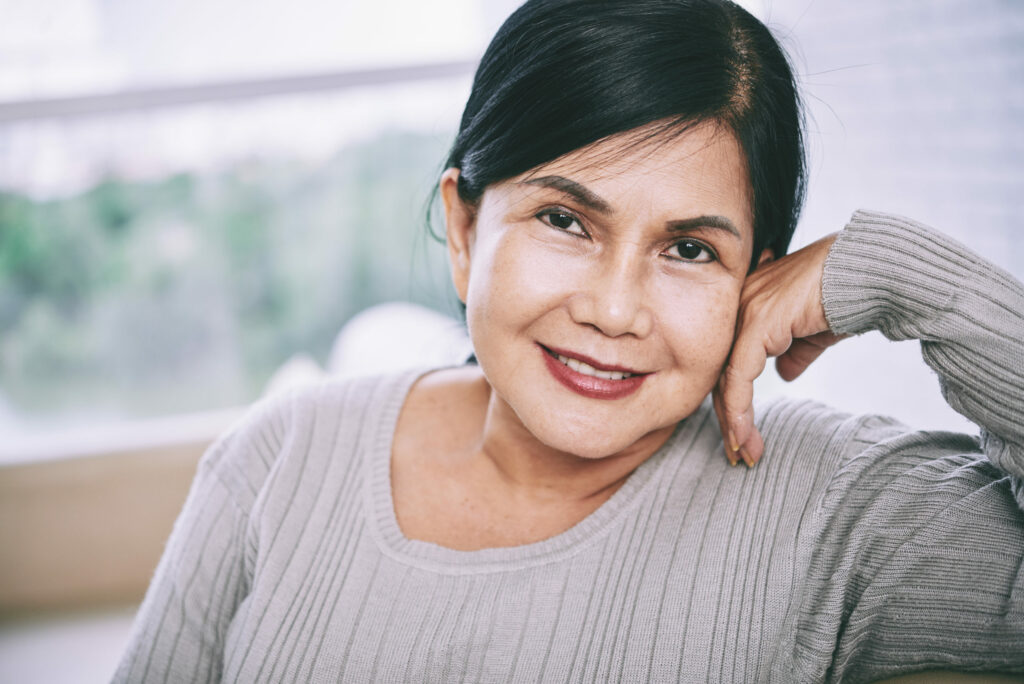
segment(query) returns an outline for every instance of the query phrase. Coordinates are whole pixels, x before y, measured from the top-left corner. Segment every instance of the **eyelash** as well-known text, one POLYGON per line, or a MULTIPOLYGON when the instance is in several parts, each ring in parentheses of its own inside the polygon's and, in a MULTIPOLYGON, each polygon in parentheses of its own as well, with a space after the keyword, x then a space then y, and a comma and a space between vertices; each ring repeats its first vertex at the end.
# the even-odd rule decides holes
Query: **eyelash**
POLYGON ((557 230, 575 235, 590 236, 582 225, 582 221, 572 213, 566 210, 557 208, 543 210, 534 216, 547 225, 557 230), (578 232, 571 231, 568 227, 561 227, 553 224, 549 219, 553 216, 564 217, 572 220, 578 226, 578 232))
MULTIPOLYGON (((581 220, 571 212, 566 210, 553 208, 544 210, 535 215, 537 219, 556 230, 574 235, 589 237, 587 231, 583 228, 581 220), (550 221, 552 216, 570 219, 578 228, 578 232, 571 231, 568 227, 557 226, 550 221)), ((718 261, 717 255, 711 247, 698 240, 687 238, 673 243, 666 251, 677 249, 683 245, 693 245, 708 255, 706 260, 688 259, 680 256, 668 256, 668 258, 685 263, 705 263, 718 261)))
POLYGON ((690 259, 684 258, 680 255, 679 257, 671 256, 668 257, 686 263, 708 263, 717 261, 718 257, 714 250, 705 244, 697 240, 688 238, 675 242, 669 249, 676 249, 683 245, 692 245, 698 248, 707 254, 707 258, 702 260, 698 259, 690 259))

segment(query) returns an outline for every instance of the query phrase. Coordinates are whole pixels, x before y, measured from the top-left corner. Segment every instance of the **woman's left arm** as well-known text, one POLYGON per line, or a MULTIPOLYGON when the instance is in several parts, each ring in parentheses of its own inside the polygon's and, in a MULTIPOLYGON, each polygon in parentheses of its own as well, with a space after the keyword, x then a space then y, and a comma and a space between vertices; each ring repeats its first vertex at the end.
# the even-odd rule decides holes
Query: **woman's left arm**
POLYGON ((1016 478, 1015 497, 1024 509, 1024 364, 1024 286, 1007 273, 980 258, 955 241, 919 223, 893 215, 858 211, 844 230, 755 270, 744 285, 733 350, 714 397, 726 442, 739 447, 755 462, 764 448, 752 418, 752 383, 772 355, 782 378, 794 379, 829 345, 846 336, 877 329, 891 340, 920 339, 924 361, 938 373, 943 395, 950 406, 980 426, 982 447, 992 464, 1016 478))
MULTIPOLYGON (((797 672, 783 672, 779 681, 870 681, 919 670, 1024 671, 1024 286, 953 240, 913 221, 881 213, 858 212, 844 230, 753 273, 748 280, 733 353, 716 397, 716 409, 730 405, 743 420, 730 422, 744 449, 761 449, 761 438, 751 421, 749 384, 770 355, 780 355, 777 364, 783 377, 795 377, 830 343, 846 335, 877 329, 891 340, 919 339, 926 363, 937 372, 946 401, 981 427, 981 438, 937 432, 911 432, 889 420, 869 416, 849 421, 857 428, 843 432, 827 425, 822 433, 831 445, 817 457, 831 461, 822 468, 821 494, 801 530, 806 554, 793 600, 792 648, 797 672)), ((804 440, 790 433, 782 440, 791 446, 804 440)))

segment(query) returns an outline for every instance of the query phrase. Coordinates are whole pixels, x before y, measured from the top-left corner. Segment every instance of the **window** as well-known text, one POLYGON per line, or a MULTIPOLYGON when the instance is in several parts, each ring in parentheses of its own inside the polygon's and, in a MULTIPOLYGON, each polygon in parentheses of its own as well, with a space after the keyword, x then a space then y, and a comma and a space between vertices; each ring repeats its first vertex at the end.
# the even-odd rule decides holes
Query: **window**
POLYGON ((134 418, 210 410, 250 403, 280 364, 296 353, 324 360, 342 323, 365 306, 393 299, 411 300, 452 313, 441 248, 427 233, 426 205, 465 100, 475 60, 511 3, 463 1, 377 3, 313 1, 300 8, 280 0, 173 3, 65 0, 17 7, 0 38, 0 73, 0 238, 0 431, 29 436, 134 418))
MULTIPOLYGON (((359 1, 310 0, 300 7, 282 0, 202 2, 56 0, 15 4, 0 32, 0 342, 0 431, 25 433, 241 405, 254 399, 276 368, 296 353, 323 362, 341 325, 362 306, 393 299, 410 299, 452 314, 442 249, 427 238, 424 208, 464 102, 475 57, 516 0, 359 1)), ((1003 2, 865 3, 853 5, 781 0, 746 3, 793 46, 809 113, 810 197, 794 245, 839 228, 858 206, 893 210, 935 225, 1021 277, 1024 249, 1013 237, 1022 208, 1024 85, 1019 78, 1024 12, 1003 2)), ((831 351, 792 386, 766 373, 760 392, 819 396, 850 410, 890 413, 919 426, 970 428, 946 407, 914 344, 891 345, 872 334, 831 351)))

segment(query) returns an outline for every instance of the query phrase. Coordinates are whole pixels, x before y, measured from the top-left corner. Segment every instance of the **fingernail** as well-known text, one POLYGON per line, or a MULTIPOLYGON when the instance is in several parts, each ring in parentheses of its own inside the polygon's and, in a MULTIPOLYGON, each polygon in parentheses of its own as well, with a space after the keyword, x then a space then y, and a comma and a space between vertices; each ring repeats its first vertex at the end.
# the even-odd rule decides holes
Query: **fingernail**
POLYGON ((729 461, 730 465, 734 467, 738 464, 738 460, 735 456, 729 449, 724 449, 725 453, 728 461, 729 461))
POLYGON ((745 448, 742 447, 738 450, 741 456, 748 467, 749 468, 753 468, 755 464, 753 460, 750 456, 745 448))
POLYGON ((740 446, 738 442, 732 429, 730 428, 728 431, 728 437, 731 449, 735 452, 739 450, 740 446))

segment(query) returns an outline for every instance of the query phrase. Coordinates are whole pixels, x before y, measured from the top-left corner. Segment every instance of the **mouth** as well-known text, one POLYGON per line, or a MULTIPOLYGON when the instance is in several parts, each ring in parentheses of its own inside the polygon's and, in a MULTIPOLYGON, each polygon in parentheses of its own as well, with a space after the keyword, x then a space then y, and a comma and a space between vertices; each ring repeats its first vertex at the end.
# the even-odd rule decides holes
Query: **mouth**
POLYGON ((605 399, 615 399, 622 398, 636 391, 650 374, 619 366, 609 366, 587 357, 563 350, 551 348, 538 344, 542 352, 549 371, 562 384, 576 393, 590 398, 605 399))

